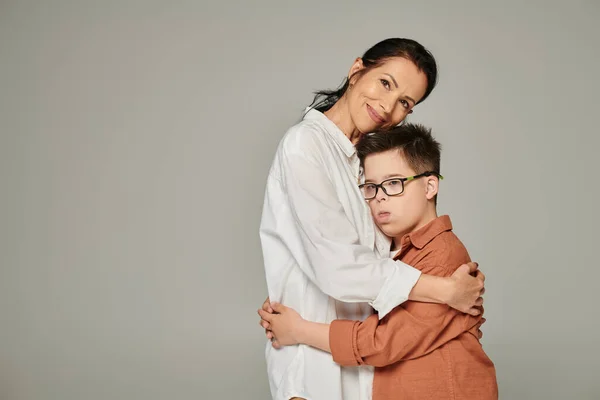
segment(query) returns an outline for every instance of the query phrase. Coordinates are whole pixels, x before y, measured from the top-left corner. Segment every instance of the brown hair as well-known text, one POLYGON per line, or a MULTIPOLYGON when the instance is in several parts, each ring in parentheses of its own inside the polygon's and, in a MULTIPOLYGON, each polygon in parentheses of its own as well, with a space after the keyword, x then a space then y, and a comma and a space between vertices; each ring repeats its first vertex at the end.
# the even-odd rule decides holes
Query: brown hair
POLYGON ((431 134, 431 129, 419 124, 410 123, 406 123, 388 130, 364 135, 359 141, 356 146, 358 156, 360 160, 361 166, 364 166, 364 161, 367 156, 371 154, 381 153, 386 151, 395 149, 401 151, 406 160, 409 165, 417 174, 429 171, 440 173, 441 146, 439 142, 435 140, 431 134))
MULTIPOLYGON (((404 157, 408 165, 418 174, 426 172, 434 172, 439 175, 440 171, 441 147, 440 143, 434 139, 431 133, 431 129, 419 124, 409 123, 405 123, 389 130, 376 132, 364 135, 359 141, 356 146, 358 156, 360 160, 361 167, 364 167, 364 162, 366 157, 372 154, 376 154, 392 150, 398 150, 404 157)), ((437 195, 435 199, 437 204, 437 195)))

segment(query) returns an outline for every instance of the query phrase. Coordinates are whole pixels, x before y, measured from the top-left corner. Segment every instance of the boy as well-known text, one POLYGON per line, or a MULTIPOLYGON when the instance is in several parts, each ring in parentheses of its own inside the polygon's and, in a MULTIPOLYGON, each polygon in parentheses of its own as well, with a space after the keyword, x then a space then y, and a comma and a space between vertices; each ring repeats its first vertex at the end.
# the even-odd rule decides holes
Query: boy
MULTIPOLYGON (((268 322, 275 338, 274 347, 302 343, 330 352, 337 363, 346 366, 371 365, 376 367, 373 385, 373 400, 396 399, 465 399, 490 400, 499 398, 494 366, 483 350, 478 338, 478 330, 483 318, 460 313, 446 305, 407 301, 380 320, 376 314, 363 321, 334 320, 330 325, 310 322, 303 319, 292 309, 279 304, 271 304, 277 314, 269 314, 261 311, 261 317, 268 322)), ((357 145, 357 152, 364 171, 365 182, 359 187, 379 228, 393 240, 392 249, 393 257, 415 267, 424 273, 441 276, 449 276, 461 265, 471 260, 462 242, 452 233, 452 226, 449 216, 437 217, 436 204, 440 174, 440 145, 431 135, 429 130, 420 125, 405 124, 391 131, 366 135, 357 145)))

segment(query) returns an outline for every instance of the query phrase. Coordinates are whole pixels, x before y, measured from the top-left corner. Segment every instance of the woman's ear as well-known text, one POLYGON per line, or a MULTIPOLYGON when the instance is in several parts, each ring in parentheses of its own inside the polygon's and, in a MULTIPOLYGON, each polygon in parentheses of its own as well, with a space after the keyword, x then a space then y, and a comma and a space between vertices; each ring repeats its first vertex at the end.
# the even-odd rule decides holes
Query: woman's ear
POLYGON ((364 69, 364 66, 362 58, 358 57, 360 58, 356 58, 356 59, 349 71, 348 75, 348 79, 352 85, 353 85, 358 77, 357 73, 364 69))
POLYGON ((427 176, 426 187, 426 197, 428 200, 432 200, 438 193, 439 185, 439 178, 436 176, 429 176, 428 178, 427 176))

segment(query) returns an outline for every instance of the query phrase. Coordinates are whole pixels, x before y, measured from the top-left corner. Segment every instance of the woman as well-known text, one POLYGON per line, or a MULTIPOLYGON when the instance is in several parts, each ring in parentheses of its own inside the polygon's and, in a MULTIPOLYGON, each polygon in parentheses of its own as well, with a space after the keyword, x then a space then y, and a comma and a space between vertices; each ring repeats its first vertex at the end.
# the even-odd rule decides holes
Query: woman
MULTIPOLYGON (((279 145, 267 182, 260 234, 270 299, 294 308, 307 320, 329 323, 334 318, 363 319, 375 309, 381 318, 405 300, 444 303, 476 316, 482 303, 483 275, 472 277, 476 264, 464 265, 448 278, 421 275, 419 271, 389 257, 390 241, 374 225, 357 185, 360 179, 359 164, 354 145, 364 133, 393 127, 402 122, 417 104, 425 100, 436 86, 437 68, 433 57, 420 43, 407 39, 387 39, 375 45, 354 62, 342 87, 335 91, 318 92, 312 107, 301 122, 289 129, 279 145)), ((305 346, 297 346, 274 349, 269 342, 266 353, 271 392, 274 399, 304 398, 309 399, 366 399, 370 397, 373 374, 372 368, 341 368, 333 362, 328 354, 305 346)), ((268 300, 263 307, 269 309, 268 300)))

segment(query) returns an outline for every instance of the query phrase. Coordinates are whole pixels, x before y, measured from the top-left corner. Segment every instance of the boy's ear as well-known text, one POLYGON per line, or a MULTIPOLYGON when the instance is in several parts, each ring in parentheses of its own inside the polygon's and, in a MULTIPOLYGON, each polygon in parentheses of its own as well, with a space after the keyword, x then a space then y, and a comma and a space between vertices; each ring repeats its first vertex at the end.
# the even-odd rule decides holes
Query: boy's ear
POLYGON ((429 176, 428 178, 427 176, 426 187, 426 197, 428 200, 432 200, 438 193, 439 185, 439 178, 436 176, 429 176))

